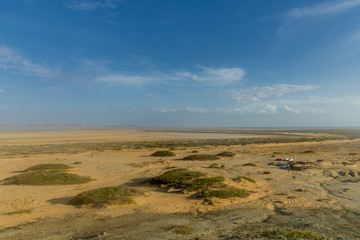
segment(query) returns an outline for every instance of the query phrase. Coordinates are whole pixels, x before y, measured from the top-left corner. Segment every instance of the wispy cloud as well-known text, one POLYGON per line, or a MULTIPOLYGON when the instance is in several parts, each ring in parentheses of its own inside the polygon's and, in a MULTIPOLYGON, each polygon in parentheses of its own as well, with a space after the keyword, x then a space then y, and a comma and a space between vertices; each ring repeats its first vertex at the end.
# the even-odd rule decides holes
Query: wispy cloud
POLYGON ((198 107, 186 107, 186 109, 185 107, 186 111, 193 113, 207 113, 208 111, 207 109, 198 107))
POLYGON ((158 83, 162 80, 154 76, 154 77, 135 75, 115 74, 111 74, 95 79, 95 82, 100 83, 104 83, 112 85, 139 85, 146 85, 151 84, 158 83))
POLYGON ((241 81, 243 77, 246 73, 243 69, 239 68, 212 68, 201 66, 202 67, 198 67, 202 70, 195 73, 186 71, 176 73, 176 75, 172 77, 174 78, 187 79, 192 81, 215 85, 221 85, 241 81))
POLYGON ((92 11, 100 9, 114 9, 118 8, 118 5, 123 1, 119 0, 68 0, 64 2, 65 6, 73 10, 86 11, 92 11))
POLYGON ((0 93, 3 93, 5 91, 2 89, 0 89, 0 93))
POLYGON ((35 63, 21 55, 15 51, 5 46, 0 46, 0 69, 14 71, 19 74, 23 74, 29 76, 33 76, 49 78, 55 77, 59 72, 43 64, 35 63))
POLYGON ((305 105, 297 105, 291 106, 287 104, 262 103, 257 103, 255 104, 251 104, 236 108, 222 108, 210 109, 199 107, 193 107, 177 108, 179 109, 174 108, 164 109, 165 108, 155 109, 156 112, 167 113, 182 113, 186 112, 190 113, 207 114, 216 114, 220 113, 229 114, 240 114, 238 115, 247 114, 259 114, 261 115, 282 114, 286 113, 299 115, 304 114, 315 114, 324 113, 326 110, 305 105))
POLYGON ((101 83, 105 83, 113 85, 147 85, 152 84, 167 83, 175 81, 194 82, 201 83, 207 85, 224 85, 235 82, 240 81, 245 74, 245 71, 239 68, 216 68, 200 67, 201 70, 196 72, 185 71, 177 72, 179 71, 166 72, 162 72, 158 71, 145 73, 141 75, 137 74, 124 74, 120 73, 108 74, 96 78, 94 82, 101 83))
POLYGON ((270 97, 271 96, 280 97, 286 94, 290 93, 294 93, 300 91, 304 91, 313 90, 319 87, 315 86, 309 85, 295 85, 281 84, 277 84, 277 85, 261 87, 256 87, 249 89, 243 89, 229 90, 222 93, 222 95, 227 96, 236 101, 241 102, 255 102, 259 101, 264 98, 270 97))
POLYGON ((335 1, 327 2, 317 5, 311 7, 297 8, 293 9, 288 12, 288 16, 295 18, 305 17, 310 16, 317 16, 329 14, 333 14, 340 13, 358 6, 360 5, 360 0, 337 0, 335 1))

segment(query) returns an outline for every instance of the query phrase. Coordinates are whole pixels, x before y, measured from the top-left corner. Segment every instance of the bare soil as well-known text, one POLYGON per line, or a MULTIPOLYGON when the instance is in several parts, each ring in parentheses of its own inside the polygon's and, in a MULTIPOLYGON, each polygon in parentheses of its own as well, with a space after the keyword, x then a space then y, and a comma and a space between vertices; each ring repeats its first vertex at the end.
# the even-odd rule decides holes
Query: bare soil
MULTIPOLYGON (((96 180, 85 184, 53 186, 0 185, 0 239, 196 239, 262 239, 261 232, 266 229, 290 228, 315 232, 329 239, 360 239, 360 204, 358 200, 360 196, 360 155, 360 140, 356 139, 333 140, 314 142, 269 143, 226 146, 205 146, 181 147, 170 150, 176 153, 176 157, 154 157, 150 156, 154 151, 170 149, 152 148, 132 148, 89 150, 73 153, 62 150, 49 153, 30 152, 26 155, 14 152, 10 155, 1 154, 0 180, 17 174, 21 171, 37 164, 48 163, 63 163, 73 167, 70 172, 89 176, 96 180), (141 184, 146 180, 163 173, 175 166, 202 172, 210 176, 224 176, 226 184, 249 191, 251 196, 244 198, 222 199, 198 199, 192 194, 141 184), (134 198, 135 203, 121 206, 107 206, 102 208, 78 207, 66 204, 79 193, 101 187, 116 186, 121 184, 133 187, 144 193, 134 198), (183 157, 193 154, 196 150, 200 154, 215 154, 226 151, 236 152, 236 157, 225 157, 215 161, 182 161, 183 157), (282 169, 268 163, 276 163, 275 158, 292 158, 303 170, 282 169), (255 179, 256 183, 245 181, 233 181, 240 176, 247 176, 255 179), (225 166, 222 168, 208 168, 213 162, 225 166), (186 232, 177 231, 179 226, 185 226, 186 232), (257 167, 242 165, 253 162, 257 167)), ((17 133, 0 133, 0 148, 11 147, 28 150, 44 144, 53 145, 65 143, 70 144, 120 142, 149 142, 163 140, 184 140, 184 133, 189 139, 215 137, 220 139, 228 136, 245 137, 249 134, 233 133, 191 133, 157 132, 134 130, 84 131, 17 133)), ((284 134, 277 135, 266 132, 266 137, 283 137, 284 134)), ((264 138, 265 134, 253 135, 252 137, 264 138)), ((310 135, 319 134, 314 130, 310 135)))

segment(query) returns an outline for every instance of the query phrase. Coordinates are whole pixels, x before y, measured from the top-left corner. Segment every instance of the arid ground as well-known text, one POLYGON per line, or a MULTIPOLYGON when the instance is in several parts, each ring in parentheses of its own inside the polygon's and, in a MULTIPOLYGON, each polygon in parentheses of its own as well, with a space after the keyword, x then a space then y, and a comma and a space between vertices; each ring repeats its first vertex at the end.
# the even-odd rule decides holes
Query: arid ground
POLYGON ((266 239, 270 238, 287 239, 280 231, 302 231, 307 239, 360 239, 360 140, 357 130, 239 130, 233 129, 169 130, 106 130, 31 132, 0 132, 0 235, 0 239, 202 239, 266 239), (246 190, 250 195, 242 198, 199 198, 191 192, 146 184, 143 182, 177 168, 184 168, 211 176, 224 176, 226 185, 246 190), (16 175, 33 165, 60 163, 73 167, 68 172, 89 176, 94 180, 84 184, 39 186, 10 184, 3 180, 16 175), (111 204, 99 207, 68 205, 69 201, 82 192, 94 189, 119 185, 131 187, 142 193, 135 196, 133 203, 122 205, 111 204), (234 157, 222 157, 218 160, 206 161, 186 161, 181 158, 194 154, 217 154, 225 151, 236 153, 234 157), (154 157, 150 155, 159 150, 169 150, 175 153, 175 157, 154 157), (272 165, 278 163, 290 165, 288 161, 275 161, 276 158, 292 158, 293 169, 272 165), (247 181, 244 176, 255 181, 247 181))

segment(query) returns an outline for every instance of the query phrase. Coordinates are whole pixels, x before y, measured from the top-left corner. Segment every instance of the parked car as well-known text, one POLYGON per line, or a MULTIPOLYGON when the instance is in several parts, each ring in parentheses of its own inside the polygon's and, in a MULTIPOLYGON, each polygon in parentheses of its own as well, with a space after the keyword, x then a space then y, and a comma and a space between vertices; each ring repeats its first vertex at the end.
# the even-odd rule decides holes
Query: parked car
POLYGON ((289 165, 282 164, 284 165, 280 166, 281 169, 288 169, 289 167, 289 165))
POLYGON ((289 161, 290 158, 283 158, 283 161, 289 161))
POLYGON ((279 158, 276 158, 275 161, 281 161, 283 159, 279 158))
POLYGON ((270 163, 267 164, 269 165, 275 165, 275 163, 274 162, 270 162, 270 163))
POLYGON ((292 157, 291 159, 290 157, 289 161, 293 161, 292 157))
POLYGON ((274 165, 278 166, 282 166, 283 164, 281 163, 277 163, 274 165))

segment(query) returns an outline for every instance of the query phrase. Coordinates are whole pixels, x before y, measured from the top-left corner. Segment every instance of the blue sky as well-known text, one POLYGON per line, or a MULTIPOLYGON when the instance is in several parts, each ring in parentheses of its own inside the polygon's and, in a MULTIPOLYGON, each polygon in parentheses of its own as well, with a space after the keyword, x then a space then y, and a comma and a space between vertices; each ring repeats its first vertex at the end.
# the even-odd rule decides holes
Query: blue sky
POLYGON ((330 127, 337 126, 350 127, 360 126, 360 0, 302 0, 292 1, 244 0, 240 1, 160 0, 61 0, 57 1, 39 0, 5 0, 0 2, 0 124, 80 124, 97 126, 118 125, 129 125, 163 127, 330 127))

